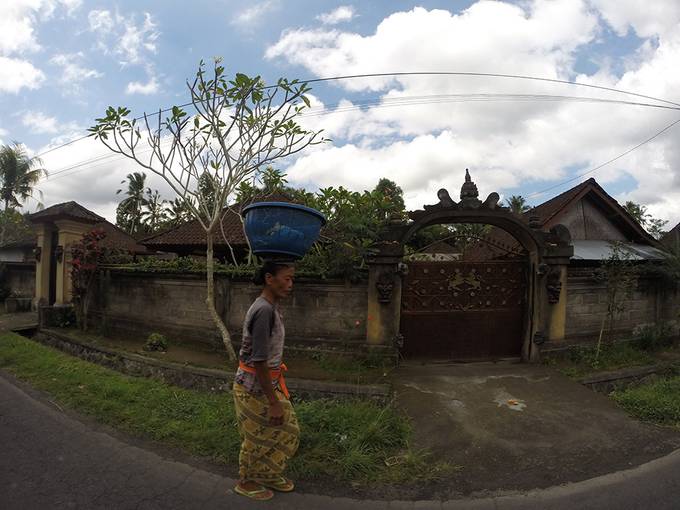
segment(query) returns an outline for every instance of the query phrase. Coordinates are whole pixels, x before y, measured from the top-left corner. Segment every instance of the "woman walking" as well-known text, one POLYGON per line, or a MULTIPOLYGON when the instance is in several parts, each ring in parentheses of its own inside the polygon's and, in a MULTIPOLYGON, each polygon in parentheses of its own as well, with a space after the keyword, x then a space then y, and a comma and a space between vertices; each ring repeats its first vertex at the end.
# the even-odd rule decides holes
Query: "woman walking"
POLYGON ((289 295, 293 287, 294 267, 288 264, 268 261, 264 263, 254 278, 255 283, 263 286, 262 293, 253 303, 246 314, 243 329, 243 338, 239 356, 239 365, 233 387, 236 415, 242 443, 239 458, 239 481, 235 488, 236 493, 257 500, 267 500, 273 497, 272 489, 283 492, 291 492, 294 488, 293 482, 283 476, 287 461, 296 453, 299 443, 299 429, 296 417, 290 401, 283 374, 286 368, 282 361, 285 333, 283 322, 278 307, 279 301, 289 295))

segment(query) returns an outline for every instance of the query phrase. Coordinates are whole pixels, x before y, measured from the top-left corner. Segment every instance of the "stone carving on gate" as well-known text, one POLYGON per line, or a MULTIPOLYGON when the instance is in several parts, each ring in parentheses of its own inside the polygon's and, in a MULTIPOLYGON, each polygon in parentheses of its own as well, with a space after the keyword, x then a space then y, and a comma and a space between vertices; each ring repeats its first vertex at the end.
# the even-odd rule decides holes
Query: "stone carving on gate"
POLYGON ((441 209, 468 210, 482 209, 493 210, 506 208, 498 205, 500 197, 498 193, 494 192, 490 193, 483 202, 478 198, 479 194, 476 184, 472 181, 468 169, 466 169, 465 181, 461 188, 460 197, 460 202, 456 203, 450 196, 449 192, 443 188, 437 192, 439 203, 432 205, 425 205, 423 211, 414 211, 408 214, 411 219, 415 220, 427 213, 441 209))
POLYGON ((390 303, 392 294, 394 287, 394 279, 393 275, 387 272, 381 272, 376 282, 376 288, 378 292, 378 302, 385 304, 390 303))
POLYGON ((548 300, 549 304, 556 304, 559 302, 562 286, 560 275, 560 269, 553 268, 547 273, 546 283, 546 287, 548 300))

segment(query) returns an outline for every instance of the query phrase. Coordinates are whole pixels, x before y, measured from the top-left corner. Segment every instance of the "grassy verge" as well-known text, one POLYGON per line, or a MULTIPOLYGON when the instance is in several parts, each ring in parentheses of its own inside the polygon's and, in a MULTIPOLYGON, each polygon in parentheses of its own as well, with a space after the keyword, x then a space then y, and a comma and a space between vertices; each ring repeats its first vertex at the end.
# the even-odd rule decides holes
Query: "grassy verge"
POLYGON ((573 346, 563 353, 547 355, 544 363, 555 368, 571 378, 580 379, 594 373, 638 366, 651 365, 661 360, 667 355, 678 353, 678 347, 670 348, 654 352, 640 349, 630 343, 616 343, 603 345, 598 357, 595 347, 573 346))
POLYGON ((680 429, 680 375, 669 376, 652 382, 612 393, 612 398, 627 411, 638 418, 660 424, 673 426, 680 429))
MULTIPOLYGON (((154 380, 127 376, 70 356, 12 333, 0 334, 0 366, 34 386, 51 394, 60 404, 71 408, 132 434, 180 447, 218 462, 235 466, 238 458, 239 444, 231 394, 197 392, 170 386, 154 380)), ((290 474, 307 479, 328 478, 359 483, 380 482, 385 483, 422 482, 435 481, 445 476, 452 468, 446 464, 429 462, 426 452, 414 452, 409 449, 410 424, 390 407, 380 407, 370 402, 360 401, 351 402, 314 401, 297 403, 296 408, 302 430, 300 450, 290 465, 290 474)))

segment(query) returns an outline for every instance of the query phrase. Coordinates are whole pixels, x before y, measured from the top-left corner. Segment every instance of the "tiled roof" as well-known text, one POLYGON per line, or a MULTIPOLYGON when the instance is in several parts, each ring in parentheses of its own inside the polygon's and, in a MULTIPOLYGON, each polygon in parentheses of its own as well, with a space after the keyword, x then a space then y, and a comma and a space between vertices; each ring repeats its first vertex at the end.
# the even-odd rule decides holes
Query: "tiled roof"
POLYGON ((105 222, 106 220, 102 217, 87 209, 81 205, 74 201, 54 205, 35 213, 31 214, 29 218, 31 222, 36 223, 55 220, 61 218, 69 218, 91 223, 105 222))
POLYGON ((610 219, 626 232, 630 240, 650 243, 654 245, 659 244, 625 209, 598 184, 594 178, 590 178, 584 182, 545 202, 525 213, 523 217, 527 220, 533 216, 538 216, 541 226, 546 227, 550 226, 551 220, 557 220, 559 214, 571 203, 591 193, 596 197, 598 203, 611 210, 610 219))
POLYGON ((524 213, 524 218, 527 219, 533 216, 538 216, 541 225, 544 225, 559 212, 569 203, 586 189, 593 185, 601 189, 593 177, 589 179, 541 204, 524 213))
MULTIPOLYGON (((206 247, 206 232, 196 219, 186 223, 166 231, 144 238, 138 242, 151 249, 157 249, 181 247, 206 247)), ((221 224, 213 234, 214 247, 226 247, 228 242, 232 247, 239 246, 248 246, 239 212, 248 203, 238 204, 238 203, 224 209, 221 224)), ((292 202, 289 196, 278 193, 262 197, 258 197, 247 203, 269 201, 282 202, 292 202)))
POLYGON ((106 233, 106 237, 100 243, 103 248, 120 250, 136 254, 148 254, 151 252, 146 247, 140 244, 131 236, 118 227, 107 221, 105 221, 94 224, 91 230, 100 229, 106 233))
POLYGON ((660 241, 662 244, 668 247, 673 248, 680 246, 680 223, 678 223, 670 230, 663 235, 660 241))

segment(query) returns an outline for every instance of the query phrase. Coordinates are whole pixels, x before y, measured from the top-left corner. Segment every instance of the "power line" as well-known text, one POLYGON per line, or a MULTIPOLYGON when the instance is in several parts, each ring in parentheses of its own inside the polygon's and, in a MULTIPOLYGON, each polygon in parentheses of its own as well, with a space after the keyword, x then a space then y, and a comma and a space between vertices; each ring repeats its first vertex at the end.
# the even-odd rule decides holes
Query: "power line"
MULTIPOLYGON (((494 73, 460 72, 448 71, 422 71, 420 72, 371 73, 330 77, 302 80, 298 83, 304 84, 364 78, 393 77, 404 76, 466 76, 487 77, 504 78, 564 84, 585 87, 602 90, 639 97, 680 107, 680 103, 677 103, 663 99, 651 96, 609 87, 549 78, 521 75, 494 73)), ((91 135, 83 135, 83 136, 44 151, 35 157, 41 157, 56 150, 73 144, 89 137, 91 135)), ((165 113, 172 110, 172 107, 159 110, 158 114, 165 113)), ((181 108, 192 105, 192 101, 178 106, 181 108)), ((271 85, 264 88, 268 89, 275 88, 277 85, 271 85)), ((141 116, 134 119, 138 121, 142 120, 145 116, 141 116)))
POLYGON ((613 158, 589 170, 574 177, 557 184, 551 186, 543 190, 530 194, 525 198, 531 198, 540 195, 574 181, 580 179, 586 175, 590 174, 615 161, 623 157, 656 138, 680 122, 680 118, 664 127, 664 128, 642 142, 613 158))
MULTIPOLYGON (((340 107, 341 102, 330 106, 310 108, 307 113, 300 114, 304 117, 310 117, 355 111, 368 107, 372 109, 403 106, 410 106, 430 104, 439 104, 455 102, 472 102, 505 101, 520 102, 549 101, 585 102, 618 104, 676 110, 680 110, 680 107, 676 107, 646 103, 581 96, 550 95, 532 94, 440 94, 436 95, 404 96, 397 98, 376 98, 363 100, 346 107, 340 107)), ((54 176, 67 172, 71 175, 77 172, 71 172, 73 169, 106 159, 124 158, 125 157, 115 153, 109 153, 79 162, 62 168, 49 174, 45 181, 54 181, 54 176)))

